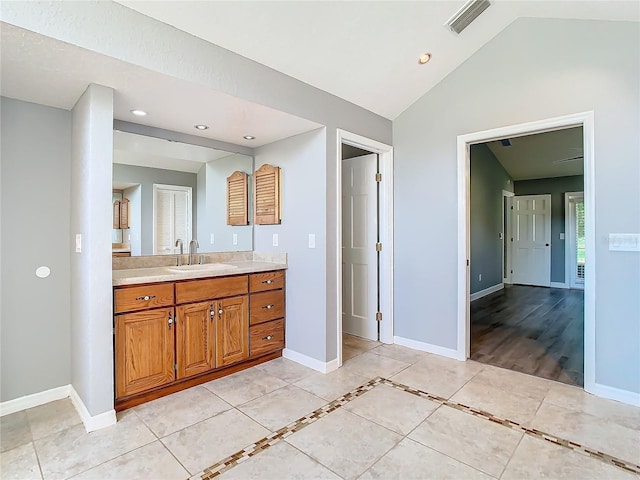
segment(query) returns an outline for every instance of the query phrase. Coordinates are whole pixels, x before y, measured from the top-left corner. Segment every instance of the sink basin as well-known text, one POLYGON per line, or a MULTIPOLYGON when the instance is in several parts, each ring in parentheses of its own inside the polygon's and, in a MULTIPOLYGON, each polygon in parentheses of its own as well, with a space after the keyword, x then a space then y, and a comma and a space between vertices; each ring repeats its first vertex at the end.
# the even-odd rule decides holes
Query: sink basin
POLYGON ((166 267, 167 270, 171 272, 181 273, 190 272, 203 272, 237 268, 236 266, 227 264, 219 263, 213 263, 209 264, 202 264, 186 265, 170 267, 166 267))

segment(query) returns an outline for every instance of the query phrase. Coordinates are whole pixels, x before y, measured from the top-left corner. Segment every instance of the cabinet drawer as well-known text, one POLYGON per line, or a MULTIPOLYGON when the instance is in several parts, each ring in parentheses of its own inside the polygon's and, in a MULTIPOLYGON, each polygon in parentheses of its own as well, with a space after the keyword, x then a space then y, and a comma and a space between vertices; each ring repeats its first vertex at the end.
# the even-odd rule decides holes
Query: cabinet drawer
POLYGON ((133 287, 117 288, 114 292, 114 312, 119 313, 173 305, 174 301, 174 283, 165 283, 163 284, 153 284, 133 287))
POLYGON ((282 319, 256 325, 250 327, 250 356, 257 356, 284 348, 285 343, 284 320, 282 319))
POLYGON ((274 290, 265 292, 252 294, 250 298, 250 324, 256 324, 284 317, 285 312, 284 299, 284 290, 274 290))
POLYGON ((250 292, 257 292, 278 289, 282 289, 284 286, 284 271, 274 271, 270 272, 250 274, 250 292))
POLYGON ((248 291, 248 275, 239 275, 241 276, 214 278, 182 282, 176 283, 176 303, 179 304, 206 300, 246 294, 248 291))

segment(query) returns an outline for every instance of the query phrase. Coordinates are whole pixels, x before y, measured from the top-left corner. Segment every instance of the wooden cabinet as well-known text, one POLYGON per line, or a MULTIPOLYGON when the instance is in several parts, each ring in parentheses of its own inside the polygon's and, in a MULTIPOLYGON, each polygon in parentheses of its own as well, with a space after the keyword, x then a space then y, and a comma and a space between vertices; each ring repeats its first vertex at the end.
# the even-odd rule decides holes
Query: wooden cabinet
POLYGON ((119 287, 114 288, 114 323, 116 410, 120 410, 254 365, 280 356, 285 343, 284 315, 285 311, 284 270, 263 273, 119 287))
POLYGON ((145 391, 174 381, 174 336, 173 307, 169 307, 115 316, 115 357, 116 397, 124 397, 145 391))
POLYGON ((213 302, 202 302, 193 304, 176 306, 176 353, 177 375, 178 379, 184 378, 211 370, 215 367, 214 347, 215 343, 215 316, 217 312, 213 302))

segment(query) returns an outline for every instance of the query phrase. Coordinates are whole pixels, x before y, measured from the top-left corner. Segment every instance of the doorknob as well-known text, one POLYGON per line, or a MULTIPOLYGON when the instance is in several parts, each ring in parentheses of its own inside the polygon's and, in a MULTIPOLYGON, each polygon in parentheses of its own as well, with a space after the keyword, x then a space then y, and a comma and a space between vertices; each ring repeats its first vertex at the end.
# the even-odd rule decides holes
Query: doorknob
POLYGON ((544 244, 548 247, 549 245, 549 243, 544 244))

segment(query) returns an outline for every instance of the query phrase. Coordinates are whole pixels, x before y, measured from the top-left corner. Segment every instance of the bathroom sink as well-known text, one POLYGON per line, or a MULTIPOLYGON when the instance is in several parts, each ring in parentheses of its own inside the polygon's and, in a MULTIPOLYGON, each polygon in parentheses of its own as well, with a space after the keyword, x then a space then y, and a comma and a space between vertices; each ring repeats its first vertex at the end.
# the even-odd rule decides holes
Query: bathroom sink
POLYGON ((212 263, 210 264, 198 264, 167 267, 166 268, 168 271, 177 273, 194 272, 200 272, 215 271, 220 270, 237 268, 236 266, 222 263, 212 263))

